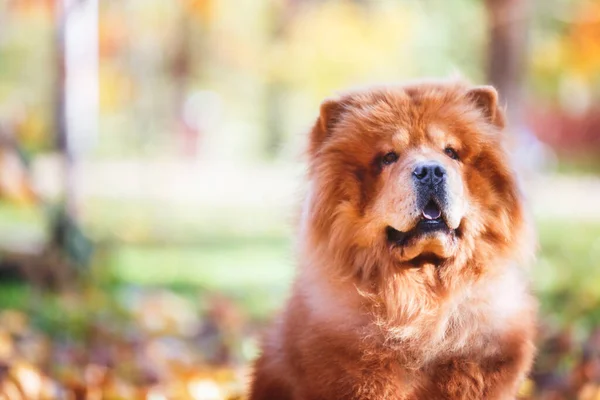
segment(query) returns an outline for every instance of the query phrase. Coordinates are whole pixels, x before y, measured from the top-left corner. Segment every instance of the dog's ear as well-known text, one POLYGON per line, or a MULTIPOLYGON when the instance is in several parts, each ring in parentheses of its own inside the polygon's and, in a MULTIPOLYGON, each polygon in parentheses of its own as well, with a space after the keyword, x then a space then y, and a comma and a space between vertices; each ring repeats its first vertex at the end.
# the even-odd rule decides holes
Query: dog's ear
POLYGON ((498 93, 494 87, 489 85, 477 86, 471 89, 467 93, 467 97, 483 114, 489 122, 503 129, 505 125, 505 120, 504 115, 498 104, 498 93))
POLYGON ((334 127, 339 120, 349 104, 348 98, 330 98, 322 101, 320 108, 320 114, 312 129, 310 136, 309 153, 313 157, 317 152, 330 135, 334 127))

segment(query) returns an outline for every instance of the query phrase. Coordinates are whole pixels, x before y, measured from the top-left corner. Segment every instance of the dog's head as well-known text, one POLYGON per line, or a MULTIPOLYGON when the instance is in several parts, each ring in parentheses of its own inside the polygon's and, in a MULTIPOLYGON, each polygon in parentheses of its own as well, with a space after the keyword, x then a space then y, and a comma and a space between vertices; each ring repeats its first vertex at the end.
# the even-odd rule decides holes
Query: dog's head
POLYGON ((322 254, 339 273, 367 282, 406 275, 417 281, 444 285, 457 284, 485 273, 486 266, 492 259, 513 258, 520 252, 525 224, 519 192, 505 153, 501 145, 504 116, 498 106, 497 93, 491 86, 474 87, 460 82, 443 82, 379 88, 351 93, 324 102, 310 138, 309 157, 311 188, 304 215, 305 230, 311 247, 322 254))

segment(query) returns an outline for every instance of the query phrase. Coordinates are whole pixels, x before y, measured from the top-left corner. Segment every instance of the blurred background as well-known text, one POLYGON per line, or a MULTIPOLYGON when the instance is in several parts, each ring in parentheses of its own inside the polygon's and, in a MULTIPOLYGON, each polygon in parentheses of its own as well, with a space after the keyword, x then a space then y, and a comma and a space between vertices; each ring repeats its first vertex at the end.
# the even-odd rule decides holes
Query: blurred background
POLYGON ((323 98, 349 86, 461 74, 475 83, 495 83, 508 106, 510 151, 521 174, 540 237, 539 259, 533 273, 533 285, 541 301, 540 351, 533 374, 520 390, 522 399, 600 399, 600 0, 52 0, 0 0, 0 399, 240 399, 261 330, 282 303, 293 274, 294 217, 302 193, 304 140, 323 98))

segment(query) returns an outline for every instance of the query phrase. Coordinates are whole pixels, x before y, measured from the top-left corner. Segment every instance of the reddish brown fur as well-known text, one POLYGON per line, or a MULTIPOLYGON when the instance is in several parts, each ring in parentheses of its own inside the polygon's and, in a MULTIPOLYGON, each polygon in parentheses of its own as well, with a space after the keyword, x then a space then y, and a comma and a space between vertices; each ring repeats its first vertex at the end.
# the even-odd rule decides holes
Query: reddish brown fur
POLYGON ((299 271, 288 305, 267 336, 261 357, 256 362, 250 400, 416 399, 513 399, 518 386, 532 364, 535 305, 517 265, 529 261, 532 243, 517 186, 501 144, 504 121, 495 90, 489 87, 470 87, 460 81, 377 88, 348 94, 339 99, 325 101, 311 134, 309 149, 309 179, 311 187, 305 203, 301 225, 299 271), (451 240, 445 237, 417 241, 401 249, 391 248, 385 236, 385 225, 411 226, 414 222, 411 200, 413 189, 406 179, 415 161, 424 158, 438 160, 455 178, 457 236, 451 240), (377 158, 391 149, 399 153, 399 162, 383 169, 377 158), (442 150, 450 144, 460 153, 460 162, 449 159, 442 150), (416 266, 419 254, 435 253, 442 261, 421 260, 416 266))

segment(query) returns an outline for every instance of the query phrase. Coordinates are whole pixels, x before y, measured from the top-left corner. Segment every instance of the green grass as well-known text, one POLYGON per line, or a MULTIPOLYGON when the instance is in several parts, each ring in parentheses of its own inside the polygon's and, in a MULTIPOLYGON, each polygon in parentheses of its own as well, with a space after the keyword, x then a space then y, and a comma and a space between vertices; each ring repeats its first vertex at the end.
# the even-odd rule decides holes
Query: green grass
POLYGON ((189 246, 181 247, 152 247, 128 246, 116 250, 111 265, 111 272, 123 281, 157 285, 162 284, 192 284, 213 290, 234 290, 270 287, 277 287, 290 280, 291 272, 287 246, 277 242, 268 245, 242 244, 203 248, 202 246, 194 247, 189 246))
POLYGON ((542 221, 537 224, 541 247, 537 264, 533 272, 533 279, 534 287, 541 300, 543 313, 552 317, 560 324, 566 326, 573 325, 577 328, 587 329, 592 326, 600 324, 600 224, 568 221, 542 221))
POLYGON ((127 245, 116 248, 110 257, 109 270, 114 282, 123 283, 133 283, 146 286, 165 286, 186 292, 200 291, 224 293, 239 300, 252 315, 263 317, 278 307, 293 276, 291 249, 288 241, 281 238, 260 238, 256 239, 222 238, 221 240, 196 245, 174 246, 145 246, 127 245))
POLYGON ((593 175, 600 175, 600 161, 595 153, 588 155, 579 153, 575 156, 570 156, 564 155, 560 157, 556 166, 556 172, 563 174, 573 175, 575 176, 588 174, 593 175))
POLYGON ((31 296, 32 289, 23 283, 9 282, 3 282, 0 286, 0 309, 24 309, 29 303, 31 296))

